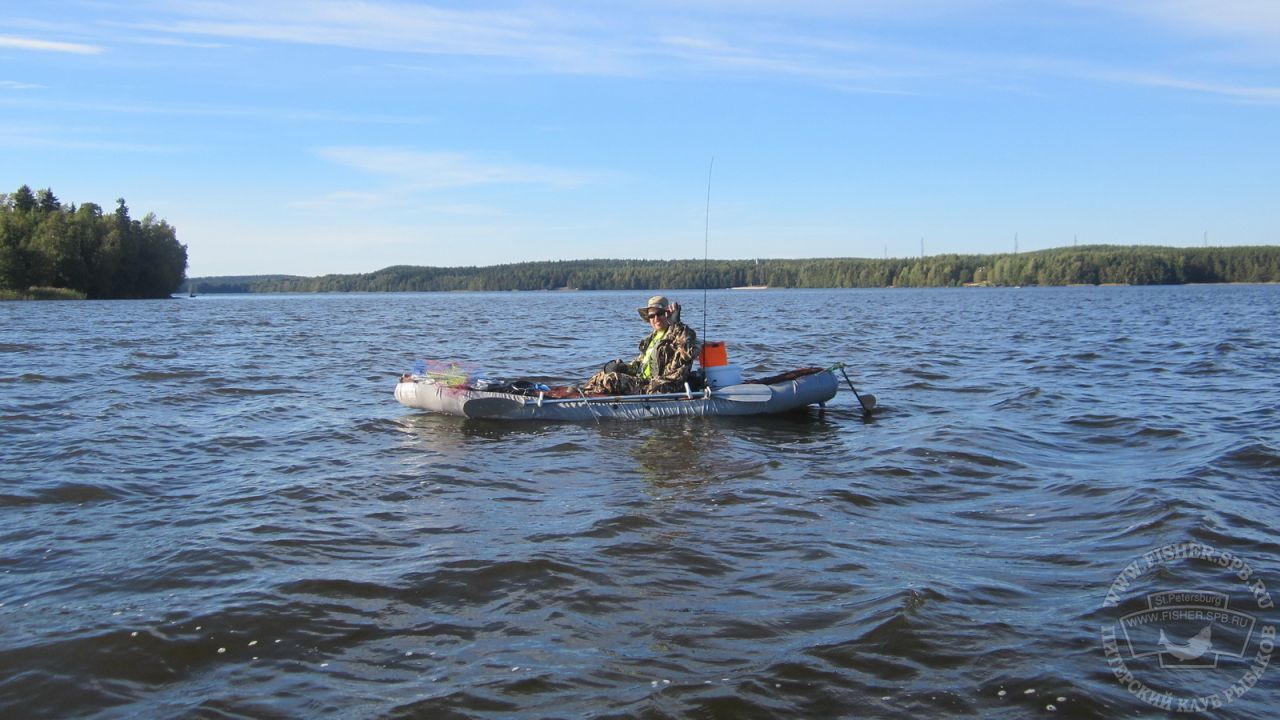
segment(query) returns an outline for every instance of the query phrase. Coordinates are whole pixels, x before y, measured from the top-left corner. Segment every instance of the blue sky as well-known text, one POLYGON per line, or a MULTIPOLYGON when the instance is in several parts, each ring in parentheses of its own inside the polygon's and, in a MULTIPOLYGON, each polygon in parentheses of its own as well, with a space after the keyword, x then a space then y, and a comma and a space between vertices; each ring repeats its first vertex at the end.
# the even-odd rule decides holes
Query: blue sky
POLYGON ((62 201, 110 206, 123 195, 136 216, 150 211, 171 222, 190 251, 189 275, 366 272, 390 265, 484 265, 528 260, 703 257, 708 170, 712 164, 709 256, 716 258, 918 255, 948 252, 1004 252, 1091 243, 1202 245, 1276 244, 1280 237, 1280 3, 1273 0, 921 0, 871 1, 655 0, 634 3, 537 1, 491 2, 72 0, 10 4, 0 15, 0 191, 49 186, 62 201))

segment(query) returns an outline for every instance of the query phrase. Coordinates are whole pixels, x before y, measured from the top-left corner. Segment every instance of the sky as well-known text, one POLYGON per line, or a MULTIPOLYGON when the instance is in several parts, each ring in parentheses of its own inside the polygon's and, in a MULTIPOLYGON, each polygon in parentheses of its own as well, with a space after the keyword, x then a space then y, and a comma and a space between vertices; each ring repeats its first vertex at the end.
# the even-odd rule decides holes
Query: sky
POLYGON ((1025 251, 1078 244, 1251 245, 1280 243, 1280 2, 1266 0, 650 0, 643 2, 540 0, 449 2, 296 0, 56 0, 7 4, 0 16, 0 192, 50 187, 63 203, 94 202, 110 210, 123 196, 135 218, 150 212, 172 224, 189 251, 189 275, 367 273, 391 265, 490 265, 531 260, 870 257, 1025 251))

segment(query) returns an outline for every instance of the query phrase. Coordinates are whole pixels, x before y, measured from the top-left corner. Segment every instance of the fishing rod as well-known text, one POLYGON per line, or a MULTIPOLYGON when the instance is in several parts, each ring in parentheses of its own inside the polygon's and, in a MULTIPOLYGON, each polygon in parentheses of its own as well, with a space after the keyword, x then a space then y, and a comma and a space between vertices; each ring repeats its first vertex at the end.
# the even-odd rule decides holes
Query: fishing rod
POLYGON ((706 208, 704 228, 704 261, 702 282, 704 291, 702 334, 702 339, 705 343, 707 335, 708 275, 709 241, 709 217, 712 173, 715 159, 713 155, 710 163, 708 174, 706 197, 706 208))

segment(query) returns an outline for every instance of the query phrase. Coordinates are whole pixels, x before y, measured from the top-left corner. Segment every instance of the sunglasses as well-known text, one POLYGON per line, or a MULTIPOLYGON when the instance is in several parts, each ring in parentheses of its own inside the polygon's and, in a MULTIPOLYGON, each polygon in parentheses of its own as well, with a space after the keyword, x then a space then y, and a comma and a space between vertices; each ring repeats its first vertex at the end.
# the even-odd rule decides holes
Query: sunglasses
POLYGON ((645 316, 649 319, 660 317, 668 315, 668 311, 651 311, 645 316))

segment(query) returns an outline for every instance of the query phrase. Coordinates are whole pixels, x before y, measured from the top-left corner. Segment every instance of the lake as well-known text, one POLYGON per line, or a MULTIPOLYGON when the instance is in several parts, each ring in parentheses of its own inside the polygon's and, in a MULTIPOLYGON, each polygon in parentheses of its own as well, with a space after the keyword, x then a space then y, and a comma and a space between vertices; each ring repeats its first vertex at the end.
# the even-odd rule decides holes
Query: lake
POLYGON ((1280 701, 1280 669, 1265 670, 1279 617, 1270 598, 1280 587, 1280 381, 1280 285, 918 290, 670 291, 699 336, 722 341, 748 377, 844 361, 857 390, 879 396, 880 411, 864 422, 847 387, 824 409, 768 418, 508 424, 418 413, 393 401, 395 380, 417 360, 455 360, 486 376, 577 382, 614 357, 630 357, 647 327, 635 313, 650 291, 199 297, 164 301, 0 303, 0 715, 7 717, 424 717, 1124 717, 1203 705, 1217 717, 1272 718, 1280 701))

